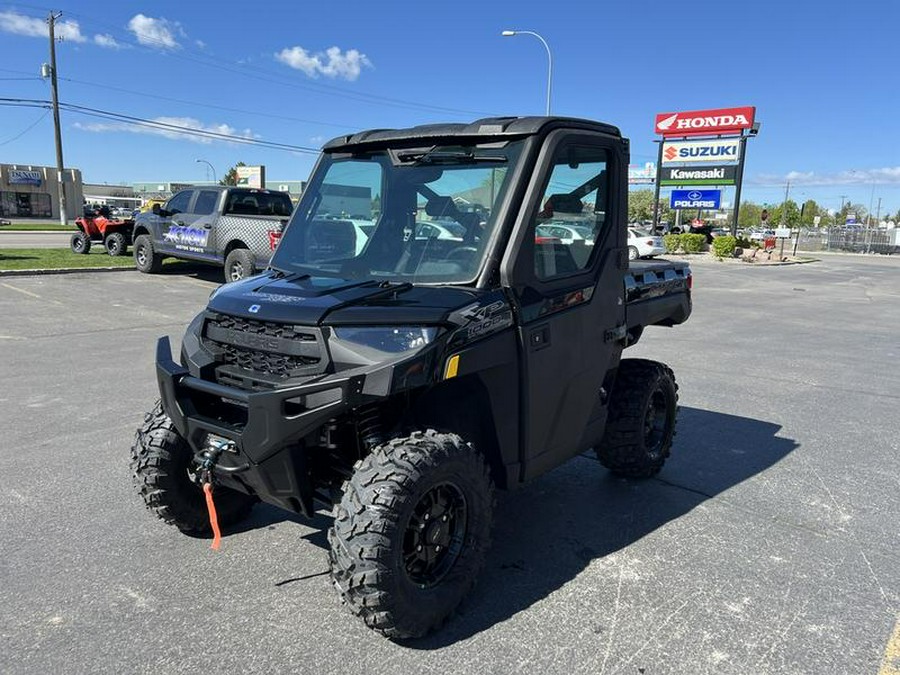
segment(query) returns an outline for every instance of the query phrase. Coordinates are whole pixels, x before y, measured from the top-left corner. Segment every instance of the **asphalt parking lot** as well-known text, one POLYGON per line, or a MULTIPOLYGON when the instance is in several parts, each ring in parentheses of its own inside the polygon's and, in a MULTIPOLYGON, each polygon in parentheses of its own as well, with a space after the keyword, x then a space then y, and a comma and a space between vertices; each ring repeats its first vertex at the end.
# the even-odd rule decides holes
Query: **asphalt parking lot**
POLYGON ((656 479, 632 483, 610 477, 595 460, 583 456, 499 501, 493 550, 474 594, 440 634, 401 646, 377 636, 342 609, 326 575, 324 516, 309 525, 264 505, 214 553, 206 540, 188 538, 151 517, 132 489, 127 459, 134 430, 156 397, 152 354, 157 335, 179 336, 216 284, 219 271, 147 277, 133 272, 0 279, 0 662, 0 671, 12 673, 105 672, 494 673, 877 673, 892 648, 900 655, 900 635, 894 631, 900 608, 900 480, 898 472, 900 389, 900 258, 832 256, 819 263, 773 268, 708 262, 695 268, 694 315, 684 327, 651 329, 627 355, 660 359, 673 366, 681 388, 679 430, 672 458, 656 479))

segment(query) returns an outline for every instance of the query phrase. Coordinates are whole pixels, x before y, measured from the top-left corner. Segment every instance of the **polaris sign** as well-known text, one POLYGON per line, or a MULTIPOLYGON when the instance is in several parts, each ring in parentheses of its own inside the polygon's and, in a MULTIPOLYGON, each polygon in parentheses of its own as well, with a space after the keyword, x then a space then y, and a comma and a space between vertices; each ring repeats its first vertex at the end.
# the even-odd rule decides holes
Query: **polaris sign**
POLYGON ((740 141, 736 139, 723 139, 721 140, 712 140, 673 142, 668 141, 663 144, 662 153, 662 164, 676 163, 727 162, 735 162, 739 160, 739 151, 740 141))
POLYGON ((672 209, 718 209, 720 206, 721 194, 721 190, 673 190, 671 194, 670 205, 672 209))

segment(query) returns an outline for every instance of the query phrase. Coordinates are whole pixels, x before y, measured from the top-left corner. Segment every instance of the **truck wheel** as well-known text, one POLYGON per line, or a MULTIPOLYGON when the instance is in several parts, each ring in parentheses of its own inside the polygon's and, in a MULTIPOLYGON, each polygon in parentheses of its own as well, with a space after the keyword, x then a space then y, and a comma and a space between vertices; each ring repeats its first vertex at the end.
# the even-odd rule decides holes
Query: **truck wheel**
POLYGON ((70 240, 70 246, 73 253, 80 254, 89 254, 91 247, 91 241, 89 236, 82 231, 73 234, 70 240))
POLYGON ((107 252, 110 256, 123 256, 127 254, 127 241, 125 235, 119 232, 112 232, 106 237, 105 244, 107 252))
POLYGON ((248 249, 241 248, 236 248, 229 253, 225 261, 225 279, 226 283, 243 279, 253 275, 256 271, 254 258, 248 249))
MULTIPOLYGON (((143 425, 137 430, 132 448, 131 466, 134 482, 147 507, 166 523, 173 525, 183 532, 194 535, 205 535, 211 531, 204 495, 201 488, 191 478, 192 451, 187 442, 180 436, 158 401, 153 410, 146 414, 143 425)), ((217 485, 214 495, 219 524, 224 528, 240 521, 248 515, 256 499, 251 496, 217 485)))
POLYGON ((357 463, 353 474, 344 484, 342 500, 334 508, 334 525, 329 531, 331 577, 345 604, 370 627, 392 639, 420 637, 441 625, 472 587, 489 548, 494 497, 492 481, 482 455, 457 435, 429 430, 388 442, 357 463))
POLYGON ((637 248, 633 246, 628 246, 628 259, 633 262, 639 258, 639 253, 637 248))
POLYGON ((665 364, 641 359, 621 360, 610 400, 608 418, 604 436, 596 451, 600 462, 617 475, 638 478, 652 476, 660 470, 669 455, 675 432, 678 394, 673 372, 665 364))
POLYGON ((134 256, 136 269, 143 273, 157 273, 161 270, 162 264, 162 257, 155 252, 149 235, 143 234, 137 237, 134 242, 134 256))

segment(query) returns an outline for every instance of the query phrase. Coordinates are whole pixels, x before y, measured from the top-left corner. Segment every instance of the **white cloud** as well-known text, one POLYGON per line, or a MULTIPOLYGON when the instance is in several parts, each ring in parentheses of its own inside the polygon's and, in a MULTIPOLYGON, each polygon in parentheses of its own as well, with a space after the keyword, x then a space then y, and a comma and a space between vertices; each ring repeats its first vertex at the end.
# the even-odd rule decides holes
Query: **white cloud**
MULTIPOLYGON (((45 20, 41 18, 31 17, 12 11, 2 11, 0 15, 0 31, 26 36, 47 38, 49 29, 45 20)), ((66 20, 55 22, 55 35, 64 40, 83 44, 87 39, 81 32, 80 27, 77 21, 66 20)))
POLYGON ((163 18, 148 17, 140 13, 130 19, 127 25, 128 30, 134 34, 140 44, 159 49, 176 49, 181 46, 176 39, 176 35, 181 36, 186 36, 179 23, 163 18))
POLYGON ((114 49, 118 50, 126 47, 127 46, 119 42, 112 36, 108 34, 95 34, 92 41, 99 46, 106 48, 114 49))
MULTIPOLYGON (((214 142, 228 142, 227 139, 222 139, 193 135, 178 130, 160 126, 156 127, 134 125, 121 122, 99 122, 86 124, 74 123, 75 127, 81 130, 93 132, 125 132, 156 135, 175 140, 186 140, 202 144, 210 144, 214 142)), ((248 128, 240 131, 227 124, 205 124, 199 120, 189 117, 163 117, 154 117, 152 121, 162 125, 171 125, 209 132, 237 138, 260 138, 248 128)))
POLYGON ((900 184, 900 166, 869 169, 854 170, 826 173, 791 171, 784 175, 774 174, 760 174, 748 182, 755 185, 784 185, 788 180, 793 185, 821 186, 844 185, 900 184))
POLYGON ((338 77, 351 81, 357 80, 363 67, 373 67, 367 56, 355 49, 350 49, 343 53, 337 46, 330 47, 324 52, 319 52, 312 54, 300 46, 289 47, 275 54, 275 58, 290 67, 304 72, 307 76, 315 78, 321 75, 332 78, 338 77))
POLYGON ((195 44, 198 48, 203 49, 205 49, 207 45, 204 41, 197 39, 199 40, 195 40, 195 44))

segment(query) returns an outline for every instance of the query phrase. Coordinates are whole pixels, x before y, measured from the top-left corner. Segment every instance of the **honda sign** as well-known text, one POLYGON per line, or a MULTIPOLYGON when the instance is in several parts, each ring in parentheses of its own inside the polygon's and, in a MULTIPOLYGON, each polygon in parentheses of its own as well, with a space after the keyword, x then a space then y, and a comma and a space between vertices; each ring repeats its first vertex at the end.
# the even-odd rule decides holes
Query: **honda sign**
POLYGON ((719 134, 738 134, 744 130, 749 130, 753 126, 755 114, 755 107, 751 106, 743 107, 656 114, 655 132, 664 136, 714 135, 719 134))

